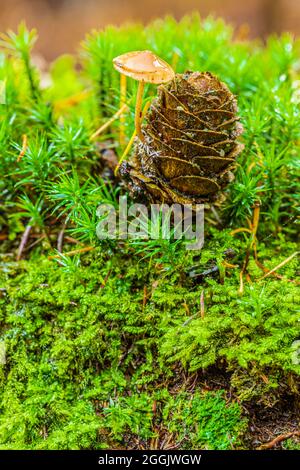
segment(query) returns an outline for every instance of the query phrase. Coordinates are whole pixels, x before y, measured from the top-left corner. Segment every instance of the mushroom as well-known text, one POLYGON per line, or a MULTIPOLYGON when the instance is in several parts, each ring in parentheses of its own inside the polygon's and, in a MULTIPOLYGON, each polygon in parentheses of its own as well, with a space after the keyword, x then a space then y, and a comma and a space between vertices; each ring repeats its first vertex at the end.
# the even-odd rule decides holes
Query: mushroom
POLYGON ((165 83, 173 79, 175 74, 171 66, 160 58, 150 51, 135 51, 126 53, 113 59, 114 68, 122 74, 139 81, 135 110, 135 124, 136 132, 141 141, 145 141, 141 130, 142 114, 142 100, 145 83, 149 83, 158 84, 165 83))

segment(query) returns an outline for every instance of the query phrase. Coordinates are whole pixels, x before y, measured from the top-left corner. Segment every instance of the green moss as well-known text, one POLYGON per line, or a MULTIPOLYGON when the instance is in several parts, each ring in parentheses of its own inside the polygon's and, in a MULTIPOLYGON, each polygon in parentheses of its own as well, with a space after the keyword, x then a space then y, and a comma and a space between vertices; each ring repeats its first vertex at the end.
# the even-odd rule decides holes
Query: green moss
POLYGON ((299 451, 300 449, 300 444, 298 439, 298 443, 295 438, 289 438, 291 439, 287 439, 283 444, 283 449, 286 450, 290 450, 299 451))
MULTIPOLYGON (((116 274, 112 275, 103 290, 101 286, 101 273, 105 271, 103 260, 96 259, 86 268, 81 268, 79 280, 67 274, 59 267, 48 261, 25 263, 21 272, 15 277, 16 264, 6 264, 6 269, 13 277, 6 276, 4 296, 1 301, 2 337, 6 346, 6 364, 1 366, 1 401, 0 438, 3 448, 100 448, 112 442, 130 442, 134 437, 142 442, 159 435, 156 423, 178 441, 184 442, 184 447, 228 448, 232 446, 245 426, 240 423, 240 408, 236 403, 227 405, 223 396, 219 394, 199 392, 192 393, 167 391, 168 386, 162 388, 161 379, 174 376, 173 368, 159 362, 160 335, 174 320, 171 315, 163 320, 165 315, 161 309, 158 292, 143 312, 140 293, 130 294, 132 273, 126 274, 122 284, 116 274), (180 433, 182 419, 185 423, 185 434, 180 433), (157 415, 153 409, 153 402, 159 403, 157 415)), ((182 292, 174 298, 174 311, 179 308, 182 292)), ((183 320, 187 314, 181 308, 176 317, 183 320)), ((156 287, 163 295, 163 285, 156 287)))
MULTIPOLYGON (((155 22, 144 28, 134 25, 91 33, 83 43, 78 57, 59 57, 46 76, 37 71, 30 54, 37 35, 24 27, 1 41, 0 78, 6 85, 6 103, 0 106, 1 281, 0 300, 0 354, 6 347, 6 363, 0 365, 0 448, 65 449, 115 447, 165 447, 224 449, 243 447, 244 410, 256 402, 269 409, 287 393, 292 403, 299 392, 299 297, 297 281, 298 271, 296 256, 276 272, 283 278, 265 277, 252 257, 249 264, 250 282, 245 282, 243 295, 239 293, 239 277, 250 242, 247 232, 232 235, 230 230, 249 225, 254 202, 260 201, 261 210, 258 228, 258 257, 267 269, 272 269, 297 251, 296 238, 298 226, 300 117, 298 61, 300 42, 287 35, 269 38, 266 44, 234 40, 232 29, 222 21, 209 18, 203 21, 195 14, 177 23, 171 18, 155 22), (121 154, 123 149, 118 145, 119 121, 114 121, 96 143, 88 137, 119 108, 119 76, 112 66, 112 57, 133 49, 151 49, 170 63, 178 57, 177 70, 209 70, 226 83, 237 96, 244 129, 243 140, 246 148, 239 158, 235 181, 229 187, 226 200, 219 210, 221 225, 211 212, 207 212, 204 249, 200 252, 187 251, 181 241, 154 240, 98 241, 96 235, 96 208, 101 201, 116 205, 118 194, 124 190, 117 179, 109 181, 99 176, 103 170, 102 147, 121 154), (76 237, 76 248, 90 244, 94 250, 81 256, 56 255, 55 249, 61 227, 65 227, 64 254, 75 248, 69 236, 76 237), (32 227, 23 254, 27 261, 14 262, 23 232, 28 225, 32 227), (231 250, 233 268, 223 266, 227 250, 231 250), (199 302, 203 291, 204 311, 199 302), (58 256, 49 262, 48 255, 58 256), (29 144, 24 147, 23 134, 29 144)), ((129 79, 127 97, 129 109, 125 127, 127 139, 132 135, 136 84, 129 79)), ((149 86, 145 94, 145 101, 156 94, 155 87, 149 86)))
POLYGON ((184 448, 219 450, 233 449, 240 443, 239 438, 246 427, 246 420, 241 420, 241 410, 237 403, 228 405, 222 393, 214 393, 208 392, 204 394, 196 392, 192 398, 185 393, 178 394, 170 400, 164 410, 163 415, 169 430, 177 435, 184 448))
MULTIPOLYGON (((204 319, 199 318, 199 286, 182 286, 180 277, 170 274, 160 279, 154 267, 149 273, 147 261, 137 263, 134 256, 121 264, 122 254, 116 254, 109 259, 99 251, 97 255, 90 256, 86 266, 79 265, 76 272, 68 272, 54 263, 40 258, 36 261, 3 264, 5 271, 1 303, 2 338, 6 343, 7 361, 2 368, 0 438, 3 445, 30 448, 97 448, 119 441, 129 446, 135 436, 142 443, 157 435, 157 424, 185 448, 230 448, 240 444, 239 435, 245 426, 240 420, 241 411, 236 402, 227 404, 222 394, 205 394, 198 384, 192 393, 185 391, 184 384, 178 394, 171 386, 182 366, 193 371, 217 364, 235 372, 232 376, 232 388, 245 401, 275 393, 283 379, 299 373, 299 366, 293 362, 292 345, 298 337, 298 316, 292 312, 297 293, 292 284, 270 279, 263 289, 259 283, 247 287, 243 297, 237 294, 237 276, 226 278, 223 286, 213 279, 207 281, 204 319), (143 306, 144 281, 150 290, 147 303, 143 306), (158 416, 153 413, 153 401, 160 402, 158 416), (110 274, 104 288, 102 282, 110 268, 110 274), (260 377, 267 373, 268 384, 260 377), (189 315, 182 303, 189 306, 189 315)), ((204 267, 211 256, 211 247, 217 236, 202 253, 204 267)))

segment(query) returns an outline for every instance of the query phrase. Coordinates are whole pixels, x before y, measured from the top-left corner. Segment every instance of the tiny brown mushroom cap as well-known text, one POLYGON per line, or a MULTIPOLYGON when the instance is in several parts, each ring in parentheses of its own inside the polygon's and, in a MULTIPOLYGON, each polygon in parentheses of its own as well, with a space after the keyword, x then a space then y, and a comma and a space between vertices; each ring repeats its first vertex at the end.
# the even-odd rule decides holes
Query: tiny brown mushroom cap
POLYGON ((113 59, 114 68, 120 73, 136 80, 148 83, 158 84, 167 82, 173 79, 175 74, 171 66, 163 60, 150 51, 134 51, 119 56, 113 59))

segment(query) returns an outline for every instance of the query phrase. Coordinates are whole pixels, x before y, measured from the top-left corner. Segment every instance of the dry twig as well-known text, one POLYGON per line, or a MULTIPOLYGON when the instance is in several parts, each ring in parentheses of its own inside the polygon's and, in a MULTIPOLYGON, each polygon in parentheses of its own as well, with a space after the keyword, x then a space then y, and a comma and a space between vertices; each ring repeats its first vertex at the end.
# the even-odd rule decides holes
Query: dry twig
POLYGON ((18 249, 17 258, 16 258, 18 262, 21 259, 22 255, 23 252, 28 240, 32 226, 28 224, 22 236, 20 244, 18 249))
POLYGON ((93 140, 105 130, 117 119, 121 116, 128 107, 127 104, 124 104, 112 117, 99 128, 91 135, 90 140, 93 140))
POLYGON ((257 450, 265 450, 270 449, 274 447, 279 443, 290 438, 291 437, 296 436, 300 436, 300 431, 293 431, 288 433, 282 434, 273 439, 273 440, 263 444, 258 447, 257 450))
POLYGON ((293 254, 280 263, 275 267, 266 273, 265 275, 258 279, 259 280, 261 280, 269 276, 270 275, 274 274, 275 270, 276 271, 285 265, 290 261, 296 256, 300 253, 300 252, 294 252, 293 254))
MULTIPOLYGON (((67 256, 70 256, 87 252, 92 250, 96 248, 93 246, 88 246, 80 249, 74 250, 64 253, 63 254, 67 256)), ((60 256, 58 253, 57 255, 53 255, 48 257, 49 260, 59 258, 60 256)))

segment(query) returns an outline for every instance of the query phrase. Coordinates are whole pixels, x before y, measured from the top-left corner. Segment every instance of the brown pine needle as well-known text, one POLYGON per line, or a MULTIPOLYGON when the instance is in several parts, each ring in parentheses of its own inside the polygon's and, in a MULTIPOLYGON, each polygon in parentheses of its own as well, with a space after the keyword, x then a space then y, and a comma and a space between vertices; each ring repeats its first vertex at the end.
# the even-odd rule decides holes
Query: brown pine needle
POLYGON ((22 147, 17 159, 17 161, 18 163, 25 154, 27 149, 27 136, 25 133, 22 137, 22 147))
POLYGON ((17 256, 17 260, 18 262, 21 258, 29 237, 32 227, 31 225, 27 225, 25 230, 22 236, 20 244, 18 250, 17 256))
POLYGON ((102 290, 105 287, 109 278, 111 273, 111 269, 110 268, 104 279, 100 287, 102 290))
POLYGON ((84 244, 78 240, 77 240, 74 238, 66 235, 64 238, 69 242, 72 243, 77 244, 82 244, 80 245, 84 244))
POLYGON ((264 383, 268 384, 269 383, 269 379, 268 378, 265 374, 261 374, 261 377, 264 383))
MULTIPOLYGON (((73 250, 62 254, 65 256, 70 256, 78 254, 87 252, 95 249, 95 247, 93 246, 88 246, 83 248, 75 250, 73 250)), ((59 258, 60 256, 60 254, 56 254, 58 255, 53 255, 48 257, 49 260, 59 258)))
POLYGON ((289 262, 296 256, 300 253, 300 252, 295 252, 290 256, 276 266, 265 274, 265 275, 258 279, 259 280, 261 280, 271 275, 276 271, 285 265, 289 262))
MULTIPOLYGON (((258 258, 256 247, 257 246, 253 247, 253 251, 254 259, 256 264, 264 273, 268 273, 269 271, 269 269, 264 266, 260 261, 258 258)), ((276 273, 272 273, 272 276, 277 277, 279 279, 283 279, 284 277, 276 273)))
POLYGON ((188 316, 190 316, 190 311, 188 306, 186 302, 185 302, 182 304, 188 316))
POLYGON ((144 285, 143 294, 143 309, 145 308, 147 301, 148 298, 147 287, 148 286, 144 285))
POLYGON ((258 227, 259 222, 260 208, 260 204, 261 203, 257 202, 255 204, 253 216, 252 228, 252 232, 253 238, 252 245, 254 243, 258 227))
POLYGON ((30 244, 31 245, 26 245, 25 249, 24 247, 24 252, 26 252, 30 250, 35 246, 45 239, 46 237, 46 235, 44 234, 42 235, 37 239, 30 244))
POLYGON ((239 293, 242 294, 244 290, 243 275, 243 270, 241 270, 239 275, 240 281, 239 293))
POLYGON ((252 230, 247 228, 240 228, 236 229, 230 232, 230 236, 231 234, 232 236, 238 233, 242 232, 246 232, 252 234, 252 230))
POLYGON ((228 261, 223 260, 223 262, 222 263, 225 268, 233 269, 238 267, 238 265, 236 265, 226 262, 228 261))
MULTIPOLYGON (((299 283, 297 280, 285 278, 283 275, 277 274, 279 273, 273 272, 275 273, 269 274, 276 278, 280 280, 285 280, 285 281, 294 283, 299 284, 299 283)), ((259 261, 257 257, 255 257, 255 262, 258 267, 265 273, 268 273, 269 271, 269 269, 267 268, 259 261)))
POLYGON ((57 242, 57 249, 61 254, 62 250, 64 237, 66 226, 66 224, 64 224, 58 235, 57 242))
POLYGON ((93 140, 105 130, 116 120, 121 116, 128 107, 127 104, 124 104, 110 119, 99 128, 90 136, 90 140, 93 140))
POLYGON ((202 319, 204 319, 205 313, 205 309, 204 294, 204 290, 202 290, 200 297, 200 315, 202 319))

